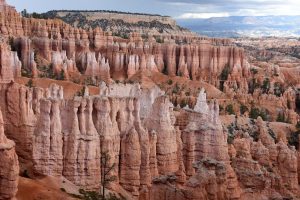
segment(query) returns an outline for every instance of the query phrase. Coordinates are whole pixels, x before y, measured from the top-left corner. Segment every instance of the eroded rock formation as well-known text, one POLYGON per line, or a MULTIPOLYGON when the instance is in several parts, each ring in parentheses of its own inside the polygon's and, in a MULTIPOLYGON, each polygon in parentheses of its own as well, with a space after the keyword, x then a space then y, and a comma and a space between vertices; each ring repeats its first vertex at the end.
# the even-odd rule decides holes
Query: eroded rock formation
MULTIPOLYGON (((238 68, 239 71, 245 73, 247 70, 247 63, 244 59, 244 54, 243 49, 228 45, 228 41, 197 37, 193 37, 182 39, 175 37, 172 40, 168 35, 163 39, 165 42, 160 44, 150 35, 147 42, 143 41, 140 35, 136 33, 132 33, 130 38, 126 40, 111 36, 111 33, 105 33, 98 28, 94 29, 84 30, 72 27, 59 20, 46 20, 27 18, 23 18, 11 7, 3 3, 5 8, 1 18, 1 34, 8 36, 12 36, 11 43, 19 53, 24 68, 30 71, 36 77, 43 72, 41 67, 46 67, 55 74, 59 75, 63 71, 67 79, 71 76, 79 72, 83 75, 100 78, 105 81, 109 81, 111 77, 115 79, 121 79, 130 78, 139 71, 148 70, 152 72, 164 72, 171 76, 181 76, 195 80, 205 80, 218 87, 221 72, 226 67, 233 69, 238 68), (185 44, 177 45, 174 41, 180 41, 184 40, 185 44)), ((15 68, 19 70, 20 66, 16 54, 14 54, 15 68)))
POLYGON ((277 114, 281 114, 293 124, 298 123, 297 104, 297 92, 291 87, 282 92, 281 84, 285 81, 285 71, 276 66, 267 67, 263 70, 248 63, 243 49, 231 45, 227 40, 192 37, 161 35, 156 39, 150 35, 146 41, 137 33, 131 33, 128 39, 117 37, 98 28, 86 30, 74 28, 58 20, 46 20, 21 17, 13 7, 9 6, 2 0, 0 4, 0 30, 2 35, 0 49, 0 106, 3 113, 0 117, 0 159, 4 159, 0 166, 0 199, 10 199, 14 197, 17 189, 18 161, 21 171, 33 169, 34 174, 58 177, 64 177, 81 188, 95 190, 100 188, 101 173, 101 153, 106 152, 111 158, 109 164, 117 166, 109 173, 117 179, 107 187, 125 192, 133 199, 148 200, 166 199, 189 200, 207 199, 211 200, 240 199, 270 199, 299 198, 299 152, 287 144, 287 134, 274 134, 267 123, 260 118, 246 121, 251 130, 237 124, 238 117, 233 120, 231 127, 223 127, 219 116, 220 108, 218 101, 212 98, 208 104, 206 91, 199 88, 198 98, 193 97, 194 109, 190 105, 175 109, 168 96, 153 81, 149 84, 129 83, 124 84, 120 81, 133 82, 147 75, 168 75, 168 85, 178 87, 172 94, 179 93, 181 99, 191 95, 178 90, 180 81, 206 81, 215 92, 219 87, 225 94, 218 91, 223 104, 232 99, 239 105, 231 105, 234 112, 237 106, 259 106, 267 110, 270 119, 275 119, 277 114), (51 84, 43 89, 32 85, 24 86, 15 82, 22 72, 35 80, 39 77, 70 80, 87 81, 86 85, 99 84, 99 93, 90 91, 88 86, 84 86, 82 91, 71 98, 64 96, 64 86, 70 84, 75 87, 71 82, 58 82, 62 85, 51 84), (277 74, 268 79, 262 73, 277 74), (179 81, 173 84, 173 78, 179 81))
POLYGON ((21 75, 21 62, 20 62, 18 57, 17 52, 12 52, 9 48, 5 43, 1 43, 0 48, 0 83, 8 83, 13 80, 14 80, 15 77, 20 77, 21 75))
POLYGON ((4 133, 4 123, 1 111, 0 109, 0 164, 0 199, 7 200, 14 199, 18 189, 18 181, 19 167, 18 158, 15 151, 15 143, 11 140, 7 139, 4 133))
POLYGON ((169 199, 179 194, 176 198, 193 199, 201 198, 216 199, 242 199, 250 196, 249 188, 260 197, 270 197, 274 194, 283 197, 289 196, 294 197, 298 194, 298 186, 297 155, 295 150, 291 149, 282 141, 275 143, 268 133, 262 120, 257 120, 260 142, 255 142, 247 137, 236 137, 230 147, 227 143, 227 133, 223 129, 219 116, 219 106, 215 100, 208 106, 204 90, 200 91, 195 110, 188 109, 180 111, 179 115, 174 113, 172 105, 166 96, 157 96, 151 105, 151 109, 143 120, 140 115, 141 107, 140 101, 143 96, 143 91, 136 85, 123 85, 113 86, 115 92, 124 96, 116 96, 112 93, 107 92, 100 95, 92 96, 77 97, 68 100, 64 99, 62 89, 54 84, 47 90, 36 88, 30 89, 16 84, 3 86, 2 91, 8 94, 5 98, 4 103, 5 118, 8 135, 17 142, 17 149, 23 169, 31 165, 36 173, 53 176, 63 176, 78 186, 89 189, 99 188, 99 182, 101 175, 101 166, 100 162, 101 152, 107 151, 111 157, 111 162, 118 166, 110 173, 118 178, 115 183, 120 185, 135 198, 148 199, 164 198, 169 199), (15 117, 23 126, 9 122, 10 117, 15 117), (179 126, 177 121, 182 118, 188 119, 179 126), (270 173, 264 168, 269 168, 276 171, 270 173), (271 178, 274 175, 278 176, 278 182, 271 178), (178 190, 178 194, 174 194, 174 189, 178 190), (180 184, 181 188, 177 187, 175 183, 180 184))

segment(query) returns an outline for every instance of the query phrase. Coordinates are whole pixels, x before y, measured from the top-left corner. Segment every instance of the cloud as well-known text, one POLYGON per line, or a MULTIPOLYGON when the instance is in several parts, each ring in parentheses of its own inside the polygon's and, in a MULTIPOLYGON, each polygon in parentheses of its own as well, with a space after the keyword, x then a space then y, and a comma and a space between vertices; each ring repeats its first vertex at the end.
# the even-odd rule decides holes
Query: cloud
POLYGON ((176 7, 179 9, 183 7, 185 8, 184 12, 174 17, 181 19, 187 19, 216 17, 233 16, 255 16, 278 15, 299 15, 300 5, 300 1, 298 0, 242 0, 157 0, 169 5, 171 7, 176 7))
MULTIPOLYGON (((285 3, 286 1, 282 0, 246 0, 248 1, 242 0, 160 0, 158 1, 164 2, 175 3, 190 4, 207 5, 226 6, 234 6, 238 5, 241 6, 245 5, 246 6, 250 5, 254 5, 258 6, 258 4, 269 5, 279 5, 285 3)), ((296 2, 299 0, 286 0, 290 2, 296 2)))
POLYGON ((174 18, 181 19, 197 19, 201 18, 205 19, 215 17, 226 17, 230 16, 229 13, 185 13, 177 17, 174 18))

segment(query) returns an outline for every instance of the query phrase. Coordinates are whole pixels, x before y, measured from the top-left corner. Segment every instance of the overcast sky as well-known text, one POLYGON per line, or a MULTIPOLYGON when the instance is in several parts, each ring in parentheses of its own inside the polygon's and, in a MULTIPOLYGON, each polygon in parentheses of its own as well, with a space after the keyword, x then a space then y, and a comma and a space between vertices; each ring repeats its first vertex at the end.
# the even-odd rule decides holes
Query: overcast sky
POLYGON ((37 12, 44 12, 49 10, 58 9, 89 10, 113 10, 131 12, 135 12, 168 15, 178 19, 203 18, 229 16, 254 16, 277 15, 300 15, 300 0, 224 0, 6 0, 9 4, 14 5, 17 9, 19 11, 26 9, 30 12, 36 11, 37 12))

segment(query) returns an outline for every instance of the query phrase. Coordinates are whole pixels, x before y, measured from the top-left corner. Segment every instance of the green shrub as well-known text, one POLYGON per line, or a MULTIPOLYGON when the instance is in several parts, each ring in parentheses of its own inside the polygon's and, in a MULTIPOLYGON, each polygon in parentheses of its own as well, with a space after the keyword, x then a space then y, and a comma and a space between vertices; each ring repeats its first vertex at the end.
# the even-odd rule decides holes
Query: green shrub
POLYGON ((87 77, 84 81, 84 84, 88 86, 96 86, 96 85, 91 77, 87 77))
POLYGON ((32 78, 32 74, 31 71, 30 71, 26 69, 22 68, 21 71, 21 76, 23 77, 32 78))
POLYGON ((295 146, 295 147, 298 151, 299 147, 299 136, 300 132, 299 130, 293 133, 291 133, 290 137, 288 139, 288 144, 291 146, 295 146))
POLYGON ((281 122, 285 123, 286 121, 284 113, 280 112, 279 112, 277 116, 276 122, 277 120, 277 122, 281 122))
POLYGON ((30 178, 29 174, 26 168, 21 175, 22 177, 26 178, 30 178))
POLYGON ((172 85, 173 84, 173 80, 169 79, 167 82, 168 85, 172 85))
POLYGON ((80 79, 72 79, 72 82, 76 84, 80 84, 81 83, 80 79))
POLYGON ((166 65, 165 65, 162 72, 164 75, 168 75, 168 70, 166 65))
POLYGON ((180 107, 183 108, 187 105, 187 104, 186 100, 182 100, 180 103, 180 107))
POLYGON ((255 131, 251 132, 249 134, 253 139, 253 141, 258 142, 259 138, 259 132, 255 131))
POLYGON ((26 84, 26 86, 30 88, 34 87, 33 80, 31 78, 26 84))
POLYGON ((147 40, 148 39, 148 35, 146 34, 142 34, 141 36, 143 40, 147 40))
POLYGON ((164 40, 159 37, 157 37, 156 40, 157 43, 164 43, 164 40))
POLYGON ((235 113, 233 107, 233 106, 234 105, 230 104, 228 105, 227 105, 225 109, 226 113, 228 113, 230 115, 234 115, 235 113))
POLYGON ((50 63, 48 66, 38 66, 38 70, 42 73, 38 75, 40 76, 38 77, 43 78, 47 78, 54 79, 58 80, 59 76, 55 74, 54 73, 52 69, 52 67, 50 63))
POLYGON ((259 83, 257 83, 257 80, 253 77, 250 83, 249 84, 249 93, 253 94, 255 89, 260 88, 261 87, 259 83))
POLYGON ((36 50, 34 50, 34 60, 37 64, 38 62, 38 57, 37 59, 38 51, 36 50))
POLYGON ((75 94, 75 96, 79 96, 83 97, 84 96, 85 88, 83 86, 82 89, 75 94))
POLYGON ((177 82, 175 85, 175 86, 172 91, 173 94, 178 94, 180 90, 180 88, 177 82))
POLYGON ((224 82, 227 80, 230 73, 230 68, 228 64, 227 64, 222 71, 219 78, 220 78, 220 90, 223 91, 224 89, 224 82))
POLYGON ((254 108, 252 107, 249 114, 249 117, 253 119, 257 119, 260 114, 260 110, 258 108, 254 108))
POLYGON ((30 16, 30 17, 38 19, 45 19, 46 17, 42 14, 38 14, 40 13, 33 12, 30 16))
POLYGON ((64 70, 61 70, 60 74, 58 75, 57 75, 56 79, 59 80, 65 80, 65 74, 64 70))
POLYGON ((124 39, 129 39, 129 35, 126 33, 115 32, 111 34, 114 36, 119 37, 120 37, 124 39))
POLYGON ((258 70, 254 68, 251 68, 250 71, 252 74, 253 75, 257 74, 258 72, 258 70))
POLYGON ((227 127, 228 132, 227 141, 228 144, 232 144, 234 140, 234 135, 235 137, 234 133, 235 127, 234 129, 234 124, 233 123, 231 124, 227 127))
POLYGON ((284 88, 283 87, 280 83, 276 82, 274 85, 274 94, 278 97, 282 96, 282 95, 284 92, 284 88))
POLYGON ((249 111, 247 106, 243 105, 240 105, 240 113, 243 114, 248 111, 249 111))
POLYGON ((261 110, 260 113, 260 115, 264 121, 267 121, 268 119, 268 115, 266 111, 265 110, 261 110))
POLYGON ((230 68, 228 64, 227 64, 222 71, 220 77, 221 80, 226 81, 227 80, 230 73, 230 68))
POLYGON ((265 122, 268 118, 268 115, 266 111, 265 110, 261 110, 257 108, 253 107, 252 107, 249 114, 249 117, 253 119, 256 119, 260 116, 265 122))
POLYGON ((300 121, 298 121, 296 125, 296 127, 299 131, 300 127, 300 121))
POLYGON ((219 105, 219 111, 223 111, 224 109, 225 108, 221 105, 219 105))
POLYGON ((125 39, 129 39, 129 35, 124 33, 122 35, 121 33, 121 38, 125 39))
POLYGON ((8 44, 10 45, 11 49, 11 51, 17 51, 14 41, 14 38, 10 36, 8 40, 8 44))
POLYGON ((132 84, 134 84, 134 81, 132 80, 128 80, 127 83, 132 84))
MULTIPOLYGON (((82 189, 80 189, 79 192, 81 194, 80 199, 87 200, 103 200, 103 199, 102 195, 98 192, 94 191, 86 191, 82 189)), ((109 193, 108 196, 105 197, 105 200, 125 200, 125 198, 118 198, 115 194, 109 193)), ((76 195, 75 197, 77 197, 76 195)))
POLYGON ((265 78, 263 82, 263 84, 261 88, 263 92, 264 93, 268 93, 270 88, 270 82, 269 78, 265 78))

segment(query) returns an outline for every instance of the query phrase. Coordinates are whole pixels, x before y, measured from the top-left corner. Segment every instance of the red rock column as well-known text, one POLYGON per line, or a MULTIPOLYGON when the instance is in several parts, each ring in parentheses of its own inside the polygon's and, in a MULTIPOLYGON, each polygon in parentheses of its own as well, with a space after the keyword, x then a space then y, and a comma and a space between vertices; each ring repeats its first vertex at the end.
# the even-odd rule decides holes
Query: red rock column
POLYGON ((139 194, 140 180, 140 174, 139 174, 141 163, 141 151, 139 141, 139 137, 137 132, 135 129, 131 129, 127 135, 123 137, 121 147, 121 161, 119 164, 121 168, 120 175, 120 184, 127 190, 131 192, 134 196, 138 196, 139 194))
MULTIPOLYGON (((145 124, 146 127, 149 131, 158 133, 157 134, 156 153, 157 163, 159 174, 163 175, 178 171, 179 165, 177 159, 177 154, 176 131, 174 127, 174 124, 171 118, 171 114, 170 107, 171 105, 169 99, 165 96, 161 96, 156 99, 152 107, 152 111, 150 113, 149 118, 146 119, 145 124)), ((151 152, 150 159, 151 159, 152 154, 151 152)), ((151 167, 151 161, 150 164, 151 167)))

